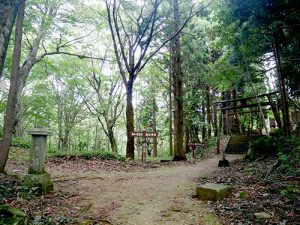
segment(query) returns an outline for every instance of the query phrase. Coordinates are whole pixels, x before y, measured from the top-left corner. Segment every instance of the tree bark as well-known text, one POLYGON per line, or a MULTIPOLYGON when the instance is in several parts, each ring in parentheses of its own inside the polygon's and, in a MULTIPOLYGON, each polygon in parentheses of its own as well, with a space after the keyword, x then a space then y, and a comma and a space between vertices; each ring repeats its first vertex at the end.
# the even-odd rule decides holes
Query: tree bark
POLYGON ((205 106, 205 101, 203 96, 202 103, 202 124, 203 122, 202 129, 202 140, 203 142, 206 138, 206 121, 205 117, 206 119, 205 106))
POLYGON ((172 81, 173 83, 172 76, 172 68, 170 68, 169 79, 169 111, 169 156, 173 156, 174 155, 173 146, 173 114, 172 93, 172 85, 173 87, 172 81))
POLYGON ((112 152, 117 153, 118 153, 117 146, 117 144, 113 130, 113 128, 111 127, 109 128, 108 129, 108 133, 110 145, 112 152))
POLYGON ((280 116, 275 103, 274 100, 273 100, 271 95, 268 95, 267 97, 270 104, 271 108, 272 111, 277 124, 279 128, 283 128, 282 127, 280 116))
POLYGON ((19 0, 3 0, 1 1, 0 2, 0 51, 0 79, 2 76, 2 72, 3 72, 6 55, 7 50, 12 30, 19 6, 21 1, 19 0))
MULTIPOLYGON (((152 117, 153 115, 153 124, 152 122, 153 128, 153 132, 157 133, 155 132, 157 131, 156 128, 156 116, 157 106, 155 97, 153 97, 153 110, 152 115, 153 113, 152 117)), ((157 137, 155 138, 153 138, 153 157, 157 157, 157 137)))
MULTIPOLYGON (((236 126, 238 129, 238 134, 241 134, 241 128, 239 120, 239 115, 237 111, 237 109, 235 109, 233 110, 235 117, 236 126)), ((236 99, 237 98, 237 94, 236 89, 234 89, 232 95, 233 95, 233 99, 236 99)), ((233 107, 237 107, 237 102, 233 102, 233 107)))
POLYGON ((210 139, 211 137, 211 125, 212 121, 211 108, 211 104, 210 89, 211 88, 207 87, 207 100, 206 98, 207 104, 206 103, 207 113, 207 121, 208 125, 207 138, 210 139))
MULTIPOLYGON (((174 83, 174 107, 175 111, 174 120, 174 155, 173 160, 177 161, 180 160, 186 160, 185 153, 183 147, 183 119, 184 115, 183 106, 183 75, 181 57, 181 44, 180 39, 181 35, 179 33, 174 40, 173 55, 173 61, 174 83)), ((173 4, 174 10, 174 33, 177 33, 179 30, 180 18, 179 13, 179 9, 178 0, 174 0, 173 4)))
MULTIPOLYGON (((228 123, 227 119, 228 120, 226 111, 225 110, 221 110, 222 116, 222 122, 223 120, 222 124, 223 130, 224 135, 227 135, 228 133, 228 123)), ((227 96, 226 92, 222 92, 222 98, 223 100, 227 100, 227 96)), ((223 106, 223 107, 227 107, 227 103, 226 102, 223 106)))
MULTIPOLYGON (((213 107, 213 120, 214 134, 215 138, 218 134, 218 125, 217 110, 217 106, 214 102, 213 107)), ((214 90, 213 92, 213 101, 216 102, 217 100, 216 92, 214 90)))
POLYGON ((188 143, 190 142, 190 131, 188 127, 185 127, 185 150, 184 148, 185 153, 188 153, 189 151, 189 147, 188 143))
POLYGON ((18 87, 20 84, 19 67, 20 63, 21 51, 21 46, 23 31, 23 25, 25 6, 25 0, 22 0, 18 9, 18 14, 16 26, 16 31, 14 48, 13 57, 13 61, 9 92, 5 118, 4 121, 4 125, 3 136, 0 148, 0 172, 2 173, 4 172, 6 163, 8 158, 9 150, 16 118, 16 108, 18 101, 17 95, 18 87))
POLYGON ((275 33, 273 36, 273 43, 277 69, 279 77, 280 90, 281 94, 282 111, 283 123, 283 127, 286 138, 291 136, 291 126, 289 113, 288 100, 288 96, 286 88, 284 71, 283 71, 281 59, 279 51, 279 47, 277 42, 276 40, 275 33))
POLYGON ((126 156, 127 157, 133 160, 134 158, 135 147, 134 144, 134 137, 132 137, 131 133, 134 132, 134 113, 132 100, 133 90, 133 84, 134 80, 130 77, 130 78, 127 83, 126 88, 126 125, 127 137, 126 156))

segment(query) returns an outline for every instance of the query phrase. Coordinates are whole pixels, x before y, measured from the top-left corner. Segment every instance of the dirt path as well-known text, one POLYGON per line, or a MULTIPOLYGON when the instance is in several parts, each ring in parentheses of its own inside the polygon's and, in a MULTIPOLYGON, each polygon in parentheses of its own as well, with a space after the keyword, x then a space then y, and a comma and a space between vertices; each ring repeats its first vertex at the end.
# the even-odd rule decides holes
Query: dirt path
MULTIPOLYGON (((126 173, 120 172, 97 172, 81 174, 77 174, 77 179, 69 179, 75 175, 70 173, 69 178, 64 176, 64 180, 60 180, 60 174, 53 170, 48 172, 55 174, 54 179, 56 179, 58 184, 58 189, 70 192, 77 192, 81 197, 83 202, 90 206, 86 208, 87 213, 99 216, 101 215, 113 224, 117 225, 121 224, 132 225, 149 225, 174 224, 178 225, 197 224, 220 224, 217 218, 206 209, 206 204, 193 198, 195 187, 195 182, 198 177, 207 175, 217 169, 218 158, 204 160, 194 165, 189 165, 174 167, 165 167, 143 171, 126 173)), ((227 159, 232 160, 238 158, 238 156, 231 156, 227 159)))

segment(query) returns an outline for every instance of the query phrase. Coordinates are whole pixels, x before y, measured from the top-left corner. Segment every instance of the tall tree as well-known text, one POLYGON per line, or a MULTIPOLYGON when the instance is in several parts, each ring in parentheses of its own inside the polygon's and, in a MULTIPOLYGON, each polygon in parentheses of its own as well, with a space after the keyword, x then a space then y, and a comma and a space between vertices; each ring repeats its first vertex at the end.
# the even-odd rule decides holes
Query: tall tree
MULTIPOLYGON (((173 160, 186 160, 186 158, 183 146, 183 121, 184 117, 183 102, 183 76, 181 56, 181 50, 180 33, 175 38, 172 44, 172 65, 174 92, 174 155, 173 160)), ((178 33, 180 26, 180 22, 179 7, 178 0, 173 0, 174 18, 174 33, 178 33)))
MULTIPOLYGON (((92 115, 94 115, 98 120, 110 144, 110 148, 114 153, 118 153, 118 147, 116 138, 115 129, 117 122, 123 111, 124 107, 123 101, 124 99, 122 84, 119 77, 115 78, 110 75, 110 76, 105 75, 101 72, 104 64, 103 63, 99 70, 94 69, 89 73, 83 75, 84 79, 88 82, 88 86, 85 87, 85 92, 81 86, 80 93, 84 100, 85 104, 92 115)), ((95 65, 92 63, 93 67, 95 65)))
POLYGON ((2 73, 3 71, 6 54, 12 30, 19 6, 21 2, 20 0, 1 0, 0 3, 0 55, 0 78, 2 77, 2 73))
POLYGON ((20 80, 19 75, 20 77, 19 71, 20 67, 21 49, 21 45, 23 33, 23 26, 25 6, 25 0, 22 0, 18 9, 18 13, 16 26, 15 43, 14 43, 13 62, 11 75, 10 82, 11 82, 10 86, 6 111, 4 122, 4 129, 3 136, 0 147, 0 171, 2 174, 5 170, 6 163, 8 158, 9 150, 12 136, 12 132, 14 128, 16 116, 17 97, 17 93, 19 85, 20 80))
POLYGON ((182 24, 178 24, 178 28, 173 35, 167 35, 166 37, 158 36, 169 28, 170 23, 165 22, 169 19, 169 10, 160 10, 163 2, 162 0, 156 0, 152 1, 144 0, 136 4, 136 2, 132 0, 121 1, 111 0, 113 1, 105 0, 108 23, 111 35, 115 56, 124 85, 126 89, 126 125, 127 135, 126 156, 134 160, 134 138, 130 135, 134 130, 134 113, 132 101, 133 88, 136 78, 146 65, 163 47, 177 36, 183 29, 192 17, 196 14, 191 7, 187 17, 182 24))

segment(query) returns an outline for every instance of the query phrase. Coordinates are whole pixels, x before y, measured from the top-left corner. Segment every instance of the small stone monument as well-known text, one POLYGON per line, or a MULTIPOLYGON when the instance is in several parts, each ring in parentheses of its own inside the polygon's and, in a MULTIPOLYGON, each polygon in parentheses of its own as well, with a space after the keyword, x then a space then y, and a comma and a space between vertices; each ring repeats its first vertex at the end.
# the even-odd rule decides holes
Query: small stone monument
POLYGON ((50 174, 45 171, 45 156, 47 141, 47 136, 50 136, 52 133, 48 131, 41 128, 35 128, 27 132, 32 136, 32 140, 30 152, 30 157, 28 173, 27 175, 21 178, 20 183, 22 186, 31 187, 36 187, 40 189, 43 193, 47 193, 53 189, 53 184, 51 180, 50 174))
POLYGON ((211 183, 206 183, 196 188, 196 192, 198 199, 203 200, 219 201, 230 195, 232 190, 232 187, 227 185, 211 183))

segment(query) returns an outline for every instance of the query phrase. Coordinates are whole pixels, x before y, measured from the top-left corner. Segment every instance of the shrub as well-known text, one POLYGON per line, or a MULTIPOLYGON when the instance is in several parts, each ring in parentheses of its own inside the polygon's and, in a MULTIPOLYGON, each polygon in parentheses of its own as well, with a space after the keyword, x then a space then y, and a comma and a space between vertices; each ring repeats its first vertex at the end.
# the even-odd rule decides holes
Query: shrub
POLYGON ((282 131, 280 130, 271 134, 270 137, 265 136, 253 142, 253 148, 255 156, 263 155, 264 154, 277 156, 280 162, 280 166, 279 168, 282 172, 287 173, 293 173, 300 174, 300 141, 299 137, 292 137, 288 139, 285 138, 282 131))
POLYGON ((31 142, 30 138, 26 137, 16 137, 12 139, 11 145, 14 147, 18 147, 26 149, 30 148, 31 144, 31 142))
POLYGON ((285 138, 283 134, 282 130, 279 130, 275 132, 270 134, 270 136, 265 136, 260 138, 256 140, 251 143, 253 148, 254 154, 257 155, 276 155, 279 150, 280 145, 285 141, 285 138))
POLYGON ((285 141, 280 147, 279 149, 278 156, 281 163, 280 168, 283 172, 291 174, 292 173, 300 174, 300 139, 295 137, 285 141))
POLYGON ((64 158, 68 158, 77 157, 87 159, 87 160, 92 159, 110 160, 114 160, 125 161, 125 157, 122 156, 118 154, 114 153, 110 151, 97 150, 93 151, 90 150, 90 151, 71 152, 51 152, 49 156, 51 157, 64 158))

